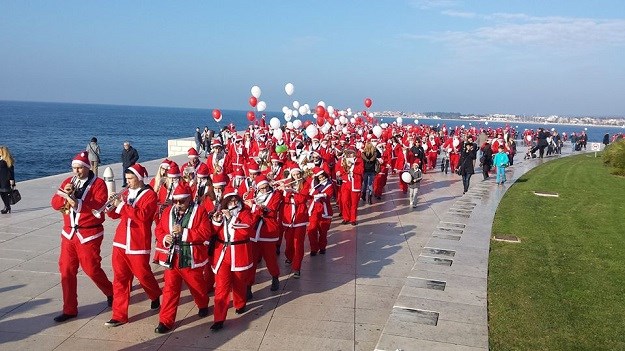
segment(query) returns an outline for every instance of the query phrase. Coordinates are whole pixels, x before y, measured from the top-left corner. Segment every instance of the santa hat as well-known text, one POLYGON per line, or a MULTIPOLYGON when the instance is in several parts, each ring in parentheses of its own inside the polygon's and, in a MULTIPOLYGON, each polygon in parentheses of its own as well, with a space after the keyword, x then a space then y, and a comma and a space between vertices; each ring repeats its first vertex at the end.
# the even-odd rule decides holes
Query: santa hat
POLYGON ((260 170, 259 166, 257 162, 253 160, 252 159, 249 163, 248 168, 248 172, 252 172, 256 173, 260 172, 260 170))
POLYGON ((313 175, 315 176, 319 176, 323 174, 327 176, 327 175, 323 168, 319 167, 314 167, 313 170, 313 175))
POLYGON ((234 138, 235 141, 242 141, 243 139, 241 135, 240 134, 236 134, 234 138))
POLYGON ((243 169, 239 167, 240 168, 237 168, 234 172, 234 177, 245 177, 245 175, 243 169))
POLYGON ((198 158, 199 156, 199 155, 195 148, 191 147, 188 151, 188 158, 198 158))
POLYGON ((139 181, 143 181, 144 178, 148 176, 148 174, 146 168, 141 165, 142 164, 136 163, 135 164, 129 167, 126 172, 131 172, 137 177, 139 181))
POLYGON ((174 200, 178 200, 186 198, 190 196, 191 194, 191 190, 189 186, 184 182, 180 182, 176 187, 173 193, 172 197, 174 200))
POLYGON ((223 149, 223 146, 219 138, 213 138, 211 143, 211 147, 222 147, 223 149))
POLYGON ((293 166, 295 167, 290 168, 289 173, 292 174, 296 172, 300 172, 301 174, 302 170, 297 166, 293 166))
POLYGON ((177 163, 171 160, 167 176, 170 178, 174 178, 181 177, 181 173, 179 167, 177 163))
POLYGON ((225 199, 231 196, 235 196, 239 194, 238 193, 235 188, 231 186, 226 186, 223 192, 223 198, 225 202, 225 199))
POLYGON ((206 178, 209 176, 209 170, 208 166, 204 163, 200 163, 196 171, 196 175, 197 177, 206 178))
POLYGON ((279 158, 278 154, 274 153, 271 156, 270 161, 272 162, 276 161, 274 162, 281 162, 283 161, 279 158))
POLYGON ((159 166, 160 168, 169 169, 171 161, 167 158, 163 160, 159 166))
POLYGON ((212 179, 213 186, 225 186, 228 180, 226 175, 222 173, 216 173, 218 174, 213 174, 212 179))
POLYGON ((269 183, 269 182, 266 176, 262 175, 260 175, 255 178, 256 187, 258 188, 261 187, 261 186, 269 183))
POLYGON ((73 158, 72 163, 71 161, 72 166, 76 166, 85 167, 85 168, 90 169, 90 162, 88 158, 88 155, 86 151, 82 151, 84 152, 79 153, 73 158))

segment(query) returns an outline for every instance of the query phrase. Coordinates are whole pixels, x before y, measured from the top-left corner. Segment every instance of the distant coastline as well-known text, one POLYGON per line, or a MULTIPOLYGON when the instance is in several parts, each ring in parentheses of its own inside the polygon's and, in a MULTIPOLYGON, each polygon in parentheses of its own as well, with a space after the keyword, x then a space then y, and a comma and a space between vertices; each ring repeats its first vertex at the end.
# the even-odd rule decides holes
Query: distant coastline
POLYGON ((373 114, 377 117, 384 118, 394 118, 399 117, 411 119, 438 120, 454 120, 472 122, 489 122, 519 124, 542 124, 549 125, 586 126, 618 127, 625 128, 625 118, 574 117, 567 117, 554 115, 548 116, 522 116, 511 114, 500 114, 478 115, 472 114, 466 115, 458 113, 407 113, 399 111, 384 111, 373 114))

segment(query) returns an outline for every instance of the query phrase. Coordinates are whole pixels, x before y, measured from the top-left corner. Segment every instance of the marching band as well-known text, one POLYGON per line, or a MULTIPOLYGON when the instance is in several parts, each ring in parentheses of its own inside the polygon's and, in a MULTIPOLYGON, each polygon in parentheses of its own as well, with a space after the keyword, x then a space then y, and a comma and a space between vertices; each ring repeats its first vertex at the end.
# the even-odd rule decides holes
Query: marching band
POLYGON ((216 138, 211 141, 211 152, 203 163, 194 147, 188 150, 189 161, 181 166, 168 159, 162 161, 149 185, 145 184, 148 171, 138 163, 131 167, 123 175, 129 185, 120 192, 108 191, 104 181, 90 171, 86 153, 80 153, 72 161, 74 176, 66 179, 51 200, 52 207, 61 212, 64 220, 59 265, 63 290, 63 312, 53 320, 60 322, 76 317, 78 310, 76 275, 79 265, 104 294, 112 308, 112 318, 105 325, 113 328, 128 323, 128 309, 132 279, 136 277, 150 300, 152 309, 160 309, 157 333, 173 331, 183 280, 197 305, 199 318, 208 316, 209 294, 214 291, 214 319, 211 330, 224 329, 230 301, 237 314, 245 313, 247 304, 253 298, 252 287, 257 281, 257 266, 263 259, 271 278, 270 291, 280 290, 278 255, 283 241, 286 266, 290 265, 294 278, 300 278, 307 236, 312 257, 325 254, 328 247, 328 234, 336 208, 343 224, 356 226, 359 203, 372 204, 372 198, 382 198, 389 173, 397 174, 401 190, 405 192, 410 188, 410 205, 416 207, 418 183, 423 172, 436 168, 439 152, 444 151, 443 162, 449 162, 452 172, 456 170, 464 143, 458 130, 450 135, 421 126, 406 128, 385 128, 384 133, 351 130, 321 134, 311 137, 289 131, 276 140, 267 128, 251 126, 244 134, 237 133, 232 127, 223 140, 216 138), (101 267, 100 247, 102 242, 104 214, 119 222, 113 242, 113 280, 112 284, 101 267), (151 243, 155 244, 155 256, 151 262, 165 267, 163 288, 159 286, 150 267, 151 243))

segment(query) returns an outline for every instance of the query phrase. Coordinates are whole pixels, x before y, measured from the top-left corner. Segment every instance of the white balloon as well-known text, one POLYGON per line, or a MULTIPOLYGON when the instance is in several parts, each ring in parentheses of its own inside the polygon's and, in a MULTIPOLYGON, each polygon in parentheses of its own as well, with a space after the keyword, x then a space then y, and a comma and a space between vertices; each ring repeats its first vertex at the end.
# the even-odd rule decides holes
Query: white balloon
POLYGON ((374 116, 375 115, 371 112, 369 112, 368 115, 368 117, 373 118, 374 116))
POLYGON ((261 91, 260 87, 256 86, 254 86, 251 88, 251 92, 252 96, 253 96, 258 99, 261 95, 261 91))
POLYGON ((298 109, 300 106, 300 102, 296 100, 294 101, 293 101, 292 105, 294 109, 298 109))
POLYGON ((298 118, 299 114, 297 110, 293 110, 292 115, 293 113, 293 117, 298 118))
POLYGON ((464 129, 465 129, 465 125, 461 125, 461 128, 464 129))
POLYGON ((312 124, 311 124, 307 126, 305 130, 308 137, 313 138, 318 135, 318 130, 316 126, 312 124))
POLYGON ((485 125, 488 125, 488 121, 487 122, 486 120, 485 125))
POLYGON ((401 125, 403 121, 402 117, 397 117, 397 118, 396 120, 398 125, 401 125))
POLYGON ((293 129, 294 127, 293 122, 288 121, 286 125, 287 129, 293 129))
POLYGON ((328 106, 327 109, 328 113, 331 115, 333 114, 335 110, 333 106, 328 106))
POLYGON ((406 183, 410 183, 412 181, 412 177, 410 173, 408 172, 403 172, 401 175, 401 177, 402 181, 406 183))
POLYGON ((352 118, 350 118, 349 122, 350 120, 350 123, 354 124, 356 120, 355 119, 353 116, 352 118))
POLYGON ((287 111, 290 109, 286 106, 283 106, 282 111, 284 114, 287 114, 287 111))
POLYGON ((326 105, 324 101, 319 101, 317 105, 317 106, 321 106, 324 107, 325 110, 326 105))
POLYGON ((306 106, 300 106, 298 112, 299 110, 299 114, 303 116, 304 115, 308 112, 307 111, 305 107, 306 106))
MULTIPOLYGON (((292 122, 294 123, 292 123, 294 128, 298 129, 300 128, 302 124, 301 120, 296 119, 296 120, 292 122)), ((296 115, 295 117, 297 117, 296 115)))
POLYGON ((345 116, 341 116, 339 119, 341 124, 347 124, 348 121, 346 117, 345 116))
POLYGON ((350 108, 349 107, 346 111, 348 116, 351 116, 352 114, 352 109, 350 108))
POLYGON ((346 115, 346 111, 342 110, 339 111, 339 116, 345 116, 346 115))
POLYGON ((358 129, 357 133, 360 135, 364 134, 363 133, 363 130, 362 129, 358 129))
POLYGON ((322 131, 322 133, 327 134, 329 132, 330 128, 330 127, 327 123, 323 125, 321 129, 322 131))
POLYGON ((382 131, 383 132, 381 127, 376 125, 376 126, 373 127, 373 133, 378 139, 382 135, 382 131))
POLYGON ((280 120, 276 117, 271 117, 269 125, 270 123, 271 128, 276 129, 280 128, 281 124, 280 120))
POLYGON ((289 114, 288 112, 287 114, 285 114, 284 118, 286 122, 289 122, 290 121, 292 117, 292 113, 289 114))
POLYGON ((256 107, 259 112, 261 112, 265 110, 266 108, 266 103, 264 101, 260 101, 258 102, 256 107))
POLYGON ((294 85, 291 83, 287 83, 285 86, 285 91, 287 95, 291 96, 294 92, 294 85))
POLYGON ((341 124, 339 123, 341 123, 339 119, 335 119, 334 121, 334 125, 337 126, 341 124))
POLYGON ((342 129, 342 133, 346 135, 349 134, 348 128, 347 127, 343 127, 342 129))
POLYGON ((388 127, 388 123, 382 123, 381 126, 383 128, 387 128, 388 127))
POLYGON ((273 137, 277 139, 277 140, 281 140, 283 137, 283 131, 280 129, 274 129, 273 133, 273 137))
POLYGON ((418 119, 415 119, 414 122, 417 126, 419 123, 418 119))

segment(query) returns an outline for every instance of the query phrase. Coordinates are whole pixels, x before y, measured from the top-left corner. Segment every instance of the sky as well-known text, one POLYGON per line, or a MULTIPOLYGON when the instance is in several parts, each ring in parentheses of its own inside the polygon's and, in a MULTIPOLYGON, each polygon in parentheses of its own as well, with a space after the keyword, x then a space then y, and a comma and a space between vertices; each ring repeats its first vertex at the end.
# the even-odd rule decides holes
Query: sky
POLYGON ((430 0, 208 1, 18 1, 0 0, 0 100, 40 101, 249 110, 250 87, 259 86, 268 111, 280 111, 295 100, 315 106, 319 100, 338 109, 364 110, 364 98, 372 98, 374 111, 494 113, 583 116, 625 116, 625 0, 586 1, 574 0, 474 0, 430 0), (283 88, 287 82, 294 85, 295 93, 288 97, 283 88))

